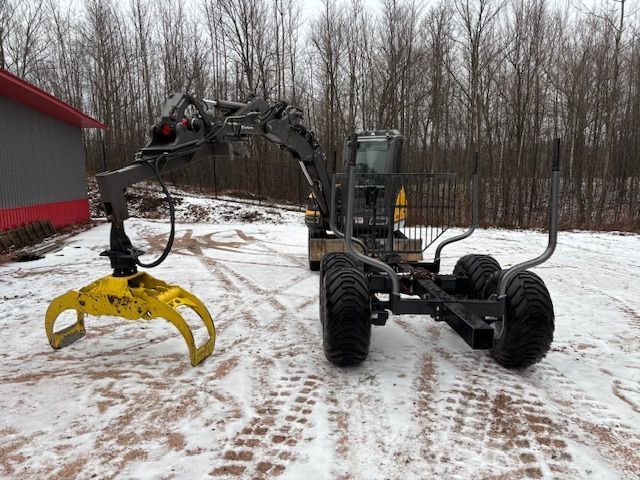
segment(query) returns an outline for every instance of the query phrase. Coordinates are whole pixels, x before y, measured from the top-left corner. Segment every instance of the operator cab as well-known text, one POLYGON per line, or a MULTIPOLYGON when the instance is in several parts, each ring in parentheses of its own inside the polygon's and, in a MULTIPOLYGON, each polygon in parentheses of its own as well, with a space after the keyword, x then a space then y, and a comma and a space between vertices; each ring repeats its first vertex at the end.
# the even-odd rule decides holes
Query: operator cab
MULTIPOLYGON (((369 130, 357 133, 358 151, 356 159, 356 172, 366 174, 381 174, 402 173, 403 163, 403 151, 404 137, 398 130, 389 129, 387 130, 369 130)), ((311 193, 308 198, 305 216, 305 223, 310 229, 312 236, 316 235, 318 230, 324 230, 320 210, 315 196, 311 193)), ((338 173, 345 174, 348 166, 351 138, 347 137, 344 142, 343 149, 342 161, 338 168, 338 173)), ((374 203, 384 204, 384 195, 376 196, 374 203)), ((355 196, 359 198, 365 193, 361 188, 355 196)), ((383 181, 379 177, 370 181, 383 181)), ((370 193, 367 197, 372 202, 373 198, 370 193)), ((384 215, 380 217, 388 221, 388 217, 384 215)), ((373 225, 377 226, 380 222, 374 221, 373 225)), ((380 193, 383 191, 378 188, 376 192, 380 193)))
MULTIPOLYGON (((356 173, 371 173, 375 174, 394 173, 401 173, 403 167, 402 163, 404 138, 398 130, 377 130, 360 132, 357 134, 358 140, 358 151, 356 159, 356 173)), ((349 154, 350 138, 346 138, 344 145, 340 172, 346 173, 348 164, 349 154)))
MULTIPOLYGON (((394 230, 391 226, 396 226, 405 220, 404 215, 395 207, 400 203, 404 203, 404 190, 400 177, 392 177, 387 175, 402 173, 404 137, 396 130, 376 130, 357 133, 357 148, 355 173, 368 178, 361 178, 355 188, 354 195, 354 231, 361 240, 369 247, 373 247, 382 242, 389 241, 388 235, 392 235, 394 230)), ((352 139, 347 138, 344 145, 342 171, 347 172, 352 139)))

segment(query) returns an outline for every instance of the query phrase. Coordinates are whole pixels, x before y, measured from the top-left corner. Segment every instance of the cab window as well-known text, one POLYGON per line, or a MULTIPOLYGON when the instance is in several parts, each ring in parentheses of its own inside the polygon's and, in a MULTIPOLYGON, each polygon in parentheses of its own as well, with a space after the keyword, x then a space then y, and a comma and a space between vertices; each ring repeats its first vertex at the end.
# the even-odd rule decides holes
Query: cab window
POLYGON ((358 151, 356 159, 356 173, 385 173, 385 168, 387 152, 387 141, 365 141, 359 140, 358 151))

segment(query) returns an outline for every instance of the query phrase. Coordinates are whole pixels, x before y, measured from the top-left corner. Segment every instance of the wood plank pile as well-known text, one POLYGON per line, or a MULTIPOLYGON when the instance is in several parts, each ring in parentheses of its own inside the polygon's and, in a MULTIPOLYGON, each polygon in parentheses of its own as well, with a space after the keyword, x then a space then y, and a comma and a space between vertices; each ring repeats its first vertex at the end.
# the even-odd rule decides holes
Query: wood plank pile
POLYGON ((49 237, 56 234, 56 230, 51 221, 47 220, 42 220, 28 224, 6 231, 0 232, 0 252, 5 252, 11 249, 19 249, 37 244, 49 237))

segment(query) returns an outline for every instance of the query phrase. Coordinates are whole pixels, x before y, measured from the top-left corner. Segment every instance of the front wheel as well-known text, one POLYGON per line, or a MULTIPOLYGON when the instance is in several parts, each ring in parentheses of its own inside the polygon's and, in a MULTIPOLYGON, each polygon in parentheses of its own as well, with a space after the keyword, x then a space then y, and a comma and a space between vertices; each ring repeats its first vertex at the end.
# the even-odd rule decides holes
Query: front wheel
POLYGON ((361 270, 350 267, 339 267, 326 270, 321 281, 321 315, 324 351, 327 359, 332 363, 338 366, 349 366, 356 365, 364 361, 368 355, 371 335, 371 309, 367 278, 361 270))
POLYGON ((554 313, 552 301, 545 285, 541 278, 532 272, 525 271, 518 274, 508 285, 506 291, 507 295, 504 318, 492 324, 495 330, 493 347, 490 351, 495 360, 504 367, 517 369, 526 368, 540 361, 549 350, 553 340, 554 326, 554 313))
POLYGON ((326 275, 329 270, 336 268, 343 268, 347 267, 354 268, 358 268, 359 266, 358 262, 352 257, 348 254, 343 252, 331 252, 324 255, 321 262, 321 266, 320 270, 322 275, 326 275))

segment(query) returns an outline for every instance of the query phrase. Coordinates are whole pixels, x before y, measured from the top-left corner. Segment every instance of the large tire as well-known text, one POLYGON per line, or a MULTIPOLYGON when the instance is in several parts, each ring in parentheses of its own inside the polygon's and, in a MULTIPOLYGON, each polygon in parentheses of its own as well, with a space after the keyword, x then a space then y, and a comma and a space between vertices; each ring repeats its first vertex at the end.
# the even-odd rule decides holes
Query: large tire
POLYGON ((464 275, 469 277, 469 290, 466 295, 470 298, 479 299, 483 297, 483 292, 488 281, 495 273, 501 270, 499 263, 492 257, 488 255, 482 255, 470 254, 460 258, 456 264, 454 270, 454 275, 464 275))
POLYGON ((357 262, 348 254, 341 252, 330 252, 332 253, 325 254, 322 259, 320 265, 320 270, 319 309, 321 322, 324 318, 325 298, 325 290, 323 287, 325 277, 327 273, 330 270, 338 268, 358 268, 357 262))
POLYGON ((334 267, 325 271, 321 283, 321 316, 323 335, 323 341, 325 356, 332 363, 340 367, 356 365, 364 361, 368 355, 371 335, 371 309, 367 278, 361 270, 350 267, 334 267))
POLYGON ((494 323, 495 333, 491 354, 499 364, 507 368, 519 369, 528 367, 540 361, 549 350, 553 340, 554 326, 554 313, 552 301, 545 285, 541 278, 532 272, 525 271, 520 273, 507 285, 506 294, 507 295, 505 317, 500 321, 494 323))
POLYGON ((330 269, 337 268, 344 268, 348 267, 353 268, 358 268, 359 266, 358 262, 354 258, 347 254, 342 252, 332 252, 324 255, 321 262, 321 273, 326 274, 330 269))

